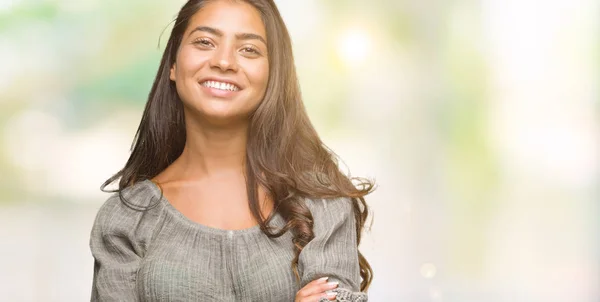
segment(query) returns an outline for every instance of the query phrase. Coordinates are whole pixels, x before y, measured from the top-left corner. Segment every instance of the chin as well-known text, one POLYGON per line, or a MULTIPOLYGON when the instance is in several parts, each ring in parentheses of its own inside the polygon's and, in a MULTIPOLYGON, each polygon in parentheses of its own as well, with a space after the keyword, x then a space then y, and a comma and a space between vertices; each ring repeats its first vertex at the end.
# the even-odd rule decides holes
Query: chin
POLYGON ((210 108, 212 109, 204 110, 200 111, 200 118, 205 120, 209 122, 209 124, 223 126, 236 124, 242 121, 248 121, 249 112, 242 111, 236 110, 224 110, 224 108, 210 108))
POLYGON ((235 124, 241 121, 247 121, 252 110, 259 105, 258 103, 254 106, 242 106, 245 104, 240 104, 240 100, 227 100, 215 98, 206 98, 199 98, 194 102, 188 103, 186 107, 192 112, 196 113, 191 115, 206 121, 210 124, 223 126, 230 124, 235 124))

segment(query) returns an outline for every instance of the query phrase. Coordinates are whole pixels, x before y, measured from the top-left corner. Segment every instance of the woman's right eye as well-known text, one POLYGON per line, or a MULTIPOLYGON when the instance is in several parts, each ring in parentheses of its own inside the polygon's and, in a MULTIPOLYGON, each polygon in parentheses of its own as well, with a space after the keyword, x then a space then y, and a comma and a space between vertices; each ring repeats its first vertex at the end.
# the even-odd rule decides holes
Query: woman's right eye
POLYGON ((200 38, 202 39, 198 39, 193 42, 193 44, 204 46, 210 46, 213 44, 207 39, 200 38))

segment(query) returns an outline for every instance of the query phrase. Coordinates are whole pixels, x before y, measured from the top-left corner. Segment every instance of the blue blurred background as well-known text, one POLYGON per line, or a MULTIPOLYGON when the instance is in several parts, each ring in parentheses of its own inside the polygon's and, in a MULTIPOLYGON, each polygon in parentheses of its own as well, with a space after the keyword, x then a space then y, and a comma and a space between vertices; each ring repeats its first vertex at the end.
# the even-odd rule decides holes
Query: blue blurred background
MULTIPOLYGON (((278 4, 291 33, 304 100, 313 121, 324 141, 343 159, 352 175, 374 177, 380 187, 367 199, 374 213, 373 227, 365 233, 361 249, 373 266, 375 277, 369 294, 372 301, 600 301, 600 88, 600 2, 592 0, 464 0, 460 1, 384 0, 278 0, 278 4)), ((0 294, 2 301, 89 301, 93 262, 88 246, 89 234, 96 211, 109 195, 99 191, 100 184, 124 165, 170 29, 170 23, 184 1, 98 0, 0 0, 0 279, 0 294)))

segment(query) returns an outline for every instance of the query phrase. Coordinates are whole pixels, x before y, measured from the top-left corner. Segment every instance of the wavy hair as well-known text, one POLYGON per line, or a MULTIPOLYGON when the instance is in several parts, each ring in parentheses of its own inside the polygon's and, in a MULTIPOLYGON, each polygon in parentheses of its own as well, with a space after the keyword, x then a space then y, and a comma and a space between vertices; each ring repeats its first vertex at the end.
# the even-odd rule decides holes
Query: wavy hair
MULTIPOLYGON (((266 30, 269 56, 269 79, 264 97, 258 107, 251 113, 248 130, 246 161, 246 171, 247 193, 252 214, 259 223, 261 229, 269 238, 278 237, 291 230, 295 254, 291 267, 299 283, 298 262, 300 252, 314 237, 312 216, 303 198, 325 198, 346 197, 352 201, 356 228, 357 243, 360 244, 362 231, 369 213, 364 197, 374 189, 374 182, 363 178, 350 178, 339 170, 337 155, 324 145, 311 123, 304 107, 295 68, 290 35, 273 0, 237 0, 249 3, 259 11, 266 30), (266 219, 260 211, 258 191, 261 185, 274 201, 275 210, 266 219), (272 232, 267 225, 276 211, 286 219, 286 225, 278 232, 272 232)), ((186 141, 186 133, 183 104, 177 93, 175 83, 169 79, 169 69, 175 62, 178 49, 190 19, 210 0, 188 0, 179 11, 166 46, 132 145, 130 157, 122 169, 103 183, 100 190, 119 179, 118 191, 122 198, 121 191, 138 181, 153 178, 165 169, 181 155, 186 141)), ((367 291, 373 277, 373 270, 363 255, 358 253, 361 279, 360 291, 367 291)))

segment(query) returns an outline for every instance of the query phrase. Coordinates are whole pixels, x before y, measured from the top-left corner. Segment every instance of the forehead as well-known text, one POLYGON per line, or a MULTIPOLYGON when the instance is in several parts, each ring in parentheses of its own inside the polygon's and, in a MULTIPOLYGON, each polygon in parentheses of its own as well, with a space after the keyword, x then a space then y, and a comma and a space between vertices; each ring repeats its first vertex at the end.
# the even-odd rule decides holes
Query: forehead
POLYGON ((252 5, 244 1, 218 0, 214 0, 207 3, 197 12, 191 18, 186 31, 186 35, 198 26, 209 26, 218 29, 226 34, 231 33, 239 33, 244 32, 258 34, 266 38, 265 28, 259 11, 252 5))

